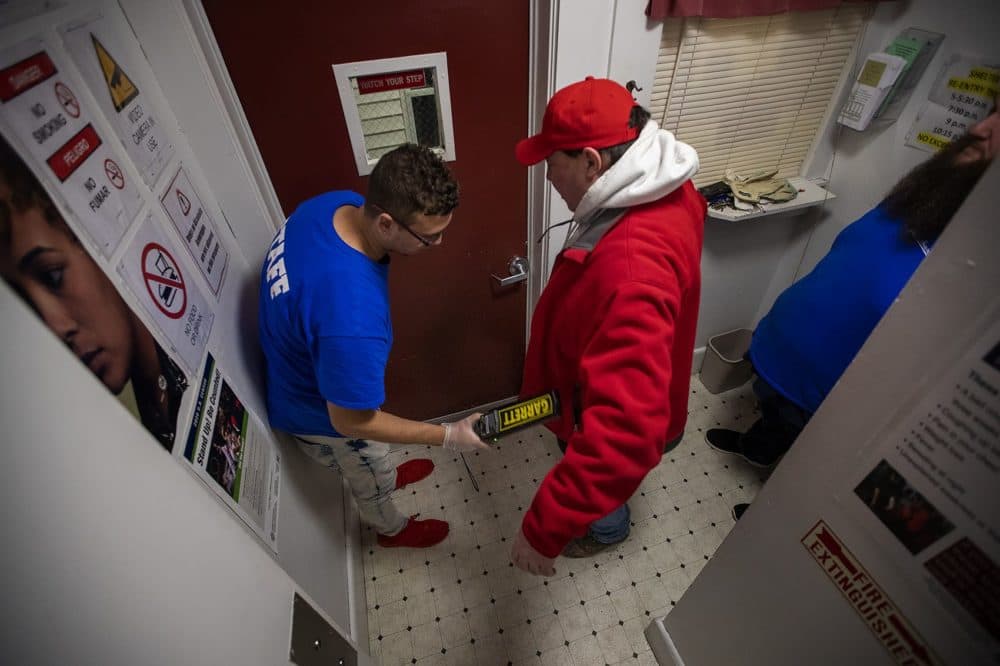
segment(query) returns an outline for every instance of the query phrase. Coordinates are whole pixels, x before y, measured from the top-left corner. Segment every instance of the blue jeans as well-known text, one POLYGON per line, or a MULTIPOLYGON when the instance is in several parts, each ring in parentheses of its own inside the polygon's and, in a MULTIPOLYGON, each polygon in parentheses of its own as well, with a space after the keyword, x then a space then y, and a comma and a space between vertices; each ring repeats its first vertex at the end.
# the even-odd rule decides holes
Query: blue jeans
POLYGON ((329 468, 340 472, 348 484, 357 504, 362 521, 375 528, 377 533, 389 536, 397 534, 407 525, 408 519, 394 504, 391 497, 396 485, 396 464, 389 458, 390 445, 374 441, 313 435, 295 434, 299 448, 316 461, 329 468))
POLYGON ((607 515, 592 523, 589 528, 589 535, 596 541, 603 544, 613 544, 623 541, 628 537, 630 529, 630 510, 627 503, 622 505, 607 515))
MULTIPOLYGON (((589 536, 599 543, 606 544, 613 544, 623 541, 628 537, 630 530, 630 510, 627 503, 620 506, 605 516, 590 524, 589 529, 589 536)), ((564 440, 558 440, 559 447, 565 453, 567 445, 564 440)))

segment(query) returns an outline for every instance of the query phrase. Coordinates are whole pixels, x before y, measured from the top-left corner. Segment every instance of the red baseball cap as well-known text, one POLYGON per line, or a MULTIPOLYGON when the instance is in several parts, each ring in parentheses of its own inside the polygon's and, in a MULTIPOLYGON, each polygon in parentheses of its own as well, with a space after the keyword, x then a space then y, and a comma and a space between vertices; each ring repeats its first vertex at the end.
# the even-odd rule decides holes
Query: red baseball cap
POLYGON ((628 90, 616 82, 609 79, 596 79, 589 75, 585 80, 565 87, 555 93, 546 108, 540 133, 522 140, 516 145, 515 154, 518 161, 526 166, 536 164, 558 150, 573 150, 585 147, 604 148, 620 144, 635 139, 643 128, 629 126, 631 111, 636 104, 628 90))

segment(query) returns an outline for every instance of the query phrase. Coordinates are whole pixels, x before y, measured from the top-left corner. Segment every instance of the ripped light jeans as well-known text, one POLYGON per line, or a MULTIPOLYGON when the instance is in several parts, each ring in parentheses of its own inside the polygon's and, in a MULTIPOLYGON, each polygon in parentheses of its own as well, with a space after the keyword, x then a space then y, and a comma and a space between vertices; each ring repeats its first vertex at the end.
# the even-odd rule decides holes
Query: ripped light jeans
POLYGON ((357 503, 361 520, 375 529, 377 533, 390 536, 397 534, 406 526, 408 519, 392 502, 391 496, 396 484, 396 465, 389 458, 390 446, 384 443, 358 439, 339 438, 326 436, 295 434, 295 438, 300 448, 310 457, 326 467, 339 471, 346 480, 357 503))

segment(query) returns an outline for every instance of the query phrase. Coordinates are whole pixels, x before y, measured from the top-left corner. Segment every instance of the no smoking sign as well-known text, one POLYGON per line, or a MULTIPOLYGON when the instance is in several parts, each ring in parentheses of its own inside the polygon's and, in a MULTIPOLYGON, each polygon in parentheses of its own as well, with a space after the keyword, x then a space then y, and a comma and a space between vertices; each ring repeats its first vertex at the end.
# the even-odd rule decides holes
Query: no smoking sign
POLYGON ((58 81, 55 85, 55 94, 60 104, 72 118, 80 118, 80 105, 74 94, 66 85, 58 81))
POLYGON ((120 190, 124 188, 125 184, 124 174, 122 172, 120 167, 111 159, 105 159, 104 166, 105 172, 109 180, 115 188, 120 190))

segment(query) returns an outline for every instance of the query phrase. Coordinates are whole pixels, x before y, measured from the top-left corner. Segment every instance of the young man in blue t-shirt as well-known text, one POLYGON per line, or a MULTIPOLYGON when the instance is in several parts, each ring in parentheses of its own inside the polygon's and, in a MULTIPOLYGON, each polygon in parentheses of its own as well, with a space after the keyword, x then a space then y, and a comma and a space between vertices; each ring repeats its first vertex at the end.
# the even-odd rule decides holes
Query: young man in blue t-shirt
MULTIPOLYGON (((1000 113, 995 105, 992 113, 971 128, 968 133, 913 170, 898 183, 882 203, 839 233, 831 248, 810 273, 784 291, 756 328, 748 355, 758 376, 754 386, 763 416, 745 433, 721 428, 706 431, 707 444, 718 451, 738 455, 754 466, 771 467, 785 454, 880 321, 991 161, 1000 151, 1000 113)), ((738 518, 747 505, 736 505, 733 515, 738 518)))
POLYGON ((393 338, 389 307, 387 279, 390 253, 411 255, 440 244, 458 201, 458 185, 442 161, 427 148, 406 143, 383 156, 370 175, 367 199, 351 191, 333 191, 308 200, 298 207, 275 236, 261 271, 259 330, 267 368, 267 403, 271 427, 292 433, 308 456, 343 473, 357 502, 362 520, 376 529, 380 546, 429 547, 445 539, 449 524, 435 519, 418 520, 404 516, 391 501, 391 491, 428 476, 434 465, 429 459, 412 460, 398 467, 388 458, 389 444, 439 445, 461 452, 488 448, 471 429, 478 413, 457 422, 438 425, 404 419, 379 410, 384 400, 384 372, 393 338))

